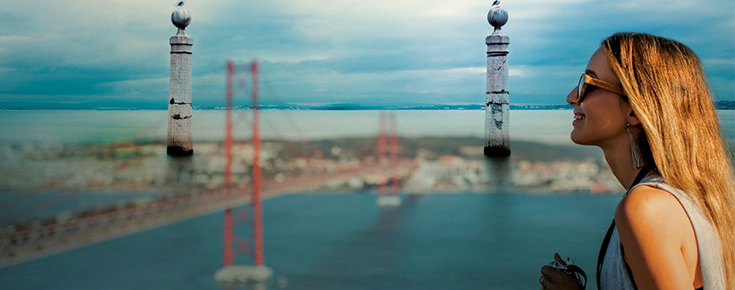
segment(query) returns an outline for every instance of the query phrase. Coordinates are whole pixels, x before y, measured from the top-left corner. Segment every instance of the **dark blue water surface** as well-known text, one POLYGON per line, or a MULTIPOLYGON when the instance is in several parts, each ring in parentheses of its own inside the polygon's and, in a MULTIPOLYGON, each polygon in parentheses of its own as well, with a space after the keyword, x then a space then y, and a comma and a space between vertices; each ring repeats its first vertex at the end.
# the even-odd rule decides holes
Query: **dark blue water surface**
MULTIPOLYGON (((288 195, 264 201, 265 264, 274 270, 273 278, 264 288, 248 285, 219 285, 214 278, 214 272, 222 266, 223 213, 219 212, 13 266, 0 269, 0 289, 321 289, 537 289, 541 266, 551 261, 555 251, 572 258, 587 271, 589 277, 594 280, 594 268, 600 243, 621 195, 547 195, 463 193, 403 196, 403 205, 393 208, 378 208, 375 194, 288 195)), ((235 263, 249 264, 248 257, 242 254, 235 263)), ((246 228, 238 229, 243 236, 246 228)))

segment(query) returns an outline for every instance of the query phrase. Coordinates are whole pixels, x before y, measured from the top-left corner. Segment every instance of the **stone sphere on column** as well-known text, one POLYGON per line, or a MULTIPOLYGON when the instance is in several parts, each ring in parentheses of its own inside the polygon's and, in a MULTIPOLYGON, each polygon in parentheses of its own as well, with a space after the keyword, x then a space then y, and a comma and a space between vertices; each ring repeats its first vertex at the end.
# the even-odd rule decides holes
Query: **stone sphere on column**
POLYGON ((487 17, 489 22, 492 26, 496 28, 499 28, 508 22, 508 13, 504 10, 498 6, 494 6, 489 12, 487 17))
POLYGON ((173 24, 177 27, 181 29, 183 29, 189 25, 191 21, 191 16, 190 12, 183 7, 183 1, 181 1, 173 12, 171 16, 171 20, 173 24))

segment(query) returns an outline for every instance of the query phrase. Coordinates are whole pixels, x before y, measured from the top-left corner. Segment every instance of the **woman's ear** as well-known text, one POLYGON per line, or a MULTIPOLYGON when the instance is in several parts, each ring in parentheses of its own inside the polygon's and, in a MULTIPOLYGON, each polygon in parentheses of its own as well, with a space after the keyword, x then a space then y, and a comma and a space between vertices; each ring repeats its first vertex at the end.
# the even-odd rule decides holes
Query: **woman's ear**
POLYGON ((637 126, 641 124, 640 120, 637 117, 631 108, 629 112, 627 120, 631 127, 632 126, 637 126))
POLYGON ((635 114, 631 105, 628 101, 621 101, 620 105, 621 113, 625 113, 627 115, 626 120, 627 124, 631 126, 637 126, 641 124, 640 120, 639 120, 635 114))

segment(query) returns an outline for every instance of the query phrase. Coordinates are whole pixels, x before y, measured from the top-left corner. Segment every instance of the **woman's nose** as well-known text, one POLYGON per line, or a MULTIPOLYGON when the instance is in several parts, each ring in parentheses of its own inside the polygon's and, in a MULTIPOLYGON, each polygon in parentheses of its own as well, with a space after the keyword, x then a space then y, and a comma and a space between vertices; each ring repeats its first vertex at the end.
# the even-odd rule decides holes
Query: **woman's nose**
POLYGON ((577 91, 578 87, 576 87, 567 95, 566 100, 567 103, 573 106, 577 104, 577 91))

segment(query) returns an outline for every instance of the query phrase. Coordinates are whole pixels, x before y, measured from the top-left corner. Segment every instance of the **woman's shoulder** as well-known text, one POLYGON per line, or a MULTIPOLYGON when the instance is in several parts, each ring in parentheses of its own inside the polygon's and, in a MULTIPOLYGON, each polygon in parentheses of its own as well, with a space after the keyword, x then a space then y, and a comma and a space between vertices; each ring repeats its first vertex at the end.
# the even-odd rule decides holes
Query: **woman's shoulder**
POLYGON ((656 238, 654 233, 658 233, 663 237, 670 238, 669 242, 676 242, 676 239, 670 239, 672 236, 680 236, 683 230, 687 227, 691 227, 689 217, 679 200, 670 192, 664 189, 648 185, 641 185, 634 188, 621 200, 615 212, 615 219, 618 230, 622 236, 630 236, 635 238, 635 240, 656 238))
POLYGON ((636 186, 636 187, 626 194, 619 204, 616 211, 616 215, 621 214, 627 216, 634 215, 632 216, 643 215, 645 217, 652 214, 659 215, 666 209, 671 209, 674 207, 681 207, 677 198, 667 191, 661 188, 643 184, 645 185, 636 186))
POLYGON ((654 285, 653 280, 662 281, 667 281, 671 279, 671 273, 675 273, 680 283, 694 283, 700 286, 701 275, 698 269, 699 258, 696 234, 694 230, 692 221, 684 205, 688 202, 682 193, 659 180, 641 184, 630 191, 620 202, 615 213, 615 221, 622 245, 625 249, 624 254, 626 260, 635 275, 651 278, 652 280, 643 281, 644 285, 654 285), (687 277, 693 277, 691 281, 684 281, 687 277))
POLYGON ((682 215, 688 219, 684 210, 678 199, 670 192, 661 188, 643 184, 634 188, 619 202, 615 214, 616 224, 620 225, 625 223, 668 224, 671 222, 671 218, 682 215))

